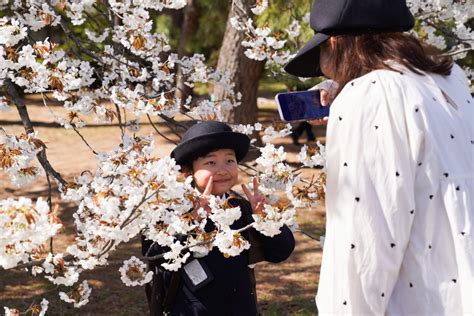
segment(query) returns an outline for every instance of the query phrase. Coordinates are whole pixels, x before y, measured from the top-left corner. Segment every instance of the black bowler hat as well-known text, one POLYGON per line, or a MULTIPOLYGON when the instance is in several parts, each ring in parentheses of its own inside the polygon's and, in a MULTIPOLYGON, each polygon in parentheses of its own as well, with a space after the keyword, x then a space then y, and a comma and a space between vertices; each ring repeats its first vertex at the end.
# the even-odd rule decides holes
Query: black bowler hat
POLYGON ((241 161, 245 156, 249 149, 250 141, 249 137, 244 134, 232 131, 232 129, 225 123, 214 121, 204 121, 195 124, 189 128, 183 136, 180 142, 171 153, 171 157, 175 159, 177 163, 182 166, 192 162, 196 159, 205 155, 215 150, 222 149, 234 149, 237 161, 241 161))
POLYGON ((284 68, 286 72, 301 77, 313 77, 322 75, 320 68, 319 61, 320 45, 329 39, 330 36, 334 36, 346 34, 356 34, 390 32, 399 32, 406 31, 412 28, 414 24, 414 19, 407 6, 405 0, 314 0, 310 17, 310 26, 316 33, 313 37, 284 68))

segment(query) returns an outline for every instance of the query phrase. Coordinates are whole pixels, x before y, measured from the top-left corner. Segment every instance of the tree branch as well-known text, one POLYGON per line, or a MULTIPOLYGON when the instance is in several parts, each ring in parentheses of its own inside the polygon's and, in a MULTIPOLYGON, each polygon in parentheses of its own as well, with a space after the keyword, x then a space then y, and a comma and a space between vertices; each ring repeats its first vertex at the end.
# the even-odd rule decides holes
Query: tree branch
MULTIPOLYGON (((21 119, 23 125, 27 134, 34 134, 34 129, 32 124, 26 107, 13 82, 9 78, 4 80, 7 88, 7 92, 10 96, 14 103, 17 109, 21 119)), ((37 158, 46 173, 50 174, 53 177, 60 183, 64 186, 67 184, 67 181, 52 167, 47 158, 46 150, 44 146, 41 151, 36 154, 37 158)))
POLYGON ((150 115, 148 114, 147 113, 147 117, 150 123, 153 128, 157 133, 158 134, 162 137, 164 138, 168 141, 176 145, 177 145, 177 143, 169 138, 167 136, 160 132, 151 119, 150 115))

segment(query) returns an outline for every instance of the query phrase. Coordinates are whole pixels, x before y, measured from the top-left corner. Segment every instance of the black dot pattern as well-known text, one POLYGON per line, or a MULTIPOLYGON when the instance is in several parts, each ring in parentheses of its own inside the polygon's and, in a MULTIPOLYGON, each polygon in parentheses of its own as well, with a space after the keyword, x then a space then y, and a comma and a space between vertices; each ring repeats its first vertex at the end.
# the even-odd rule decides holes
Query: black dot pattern
MULTIPOLYGON (((429 239, 424 241, 423 245, 426 252, 425 255, 429 256, 434 258, 437 254, 437 250, 441 248, 435 241, 429 239), (433 244, 436 246, 434 251, 433 248, 433 244)), ((393 175, 398 178, 397 181, 399 183, 406 177, 410 177, 410 173, 408 172, 399 165, 397 169, 394 168, 390 170, 388 170, 386 174, 393 175), (401 177, 403 173, 403 178, 401 177)), ((389 245, 392 250, 393 254, 398 253, 398 249, 403 250, 405 246, 399 239, 392 237, 393 242, 389 242, 385 241, 383 245, 387 250, 389 245)), ((384 122, 379 120, 379 121, 369 123, 368 127, 373 129, 371 135, 379 135, 385 131, 386 127, 384 126, 384 122), (377 130, 381 129, 381 131, 377 130)), ((402 216, 408 217, 412 220, 417 218, 409 215, 414 215, 416 207, 417 212, 417 216, 423 216, 423 208, 418 208, 418 205, 410 205, 413 209, 409 208, 405 208, 405 212, 402 216)), ((444 142, 455 139, 454 137, 461 138, 462 134, 458 133, 456 129, 452 129, 444 132, 442 136, 444 142)), ((355 255, 364 250, 363 244, 359 244, 359 240, 355 239, 354 238, 350 244, 350 250, 353 255, 355 255), (357 251, 355 249, 357 243, 357 251)), ((370 202, 370 196, 366 196, 362 193, 365 191, 360 191, 358 192, 352 192, 356 203, 360 203, 361 199, 365 199, 361 205, 364 206, 370 202), (355 196, 355 194, 359 194, 359 196, 355 196)), ((456 178, 457 174, 453 173, 453 169, 447 168, 438 173, 435 178, 456 178)), ((423 284, 418 284, 416 278, 412 278, 408 284, 409 288, 414 288, 412 293, 416 293, 419 289, 423 288, 423 284)), ((453 276, 462 277, 454 273, 444 277, 445 281, 451 280, 451 285, 456 284, 458 280, 453 276), (448 279, 451 277, 453 279, 448 279)), ((429 108, 424 108, 425 105, 419 103, 415 105, 414 110, 417 113, 423 112, 421 110, 422 108, 424 113, 424 111, 429 111, 429 108)), ((429 200, 433 200, 435 195, 439 193, 437 191, 432 189, 433 191, 425 193, 426 194, 423 199, 429 198, 429 200)), ((430 165, 430 161, 414 161, 419 167, 426 163, 426 168, 424 169, 429 169, 430 165)), ((457 238, 461 238, 467 234, 466 239, 470 237, 469 232, 457 230, 458 235, 457 238)), ((339 300, 344 306, 348 305, 348 301, 343 299, 345 298, 340 296, 339 300)), ((380 297, 384 299, 385 295, 384 288, 379 288, 380 297)), ((455 190, 460 192, 461 188, 460 185, 456 183, 455 190)), ((352 120, 349 116, 345 122, 339 124, 346 124, 352 120)), ((343 167, 348 167, 348 163, 343 161, 343 167)), ((438 102, 436 97, 432 96, 432 101, 438 102)), ((351 159, 351 166, 356 166, 355 162, 351 159)), ((338 116, 338 120, 341 121, 343 120, 343 116, 338 116)), ((374 80, 370 83, 374 85, 378 82, 374 80)), ((470 140, 471 145, 474 145, 474 139, 470 140)), ((356 83, 352 82, 349 84, 354 87, 356 83)), ((345 247, 345 251, 348 251, 347 242, 345 247)), ((404 73, 400 71, 400 75, 404 75, 404 73)), ((467 103, 471 103, 470 100, 466 100, 467 103)), ((434 202, 430 202, 430 206, 432 206, 434 202)), ((469 190, 469 188, 462 188, 465 190, 469 190)), ((351 302, 351 304, 355 304, 355 302, 351 302)), ((413 111, 413 106, 410 110, 413 111)), ((412 111, 412 115, 416 116, 415 115, 412 111)), ((381 85, 384 83, 381 81, 381 85)), ((378 87, 372 87, 375 89, 378 87)), ((341 115, 345 115, 342 112, 341 115)), ((442 199, 441 195, 439 199, 442 199)), ((426 204, 427 200, 424 201, 426 204)))

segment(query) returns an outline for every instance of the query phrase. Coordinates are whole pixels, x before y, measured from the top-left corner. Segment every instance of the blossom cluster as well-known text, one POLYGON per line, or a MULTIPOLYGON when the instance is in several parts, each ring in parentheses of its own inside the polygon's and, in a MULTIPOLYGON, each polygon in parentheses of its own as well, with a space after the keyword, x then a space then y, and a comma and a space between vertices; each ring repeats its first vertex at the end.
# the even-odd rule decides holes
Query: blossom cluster
POLYGON ((40 247, 52 237, 56 235, 62 226, 57 219, 50 211, 48 203, 40 198, 34 203, 29 199, 21 197, 17 200, 12 198, 0 201, 0 267, 7 269, 17 266, 20 263, 27 263, 35 253, 41 252, 40 247))
POLYGON ((133 255, 129 260, 124 261, 123 266, 119 270, 121 275, 121 279, 125 285, 130 286, 140 286, 150 282, 153 276, 153 271, 147 271, 147 265, 133 255))
MULTIPOLYGON (((28 309, 30 310, 32 315, 42 316, 46 315, 46 311, 48 310, 49 302, 49 301, 43 298, 40 303, 41 304, 34 304, 28 309)), ((5 306, 4 305, 5 316, 18 316, 20 315, 20 311, 18 309, 14 308, 9 308, 5 306)))
MULTIPOLYGON (((171 117, 183 111, 195 119, 224 119, 223 113, 239 105, 241 97, 235 90, 233 84, 225 73, 220 73, 207 66, 203 56, 199 54, 180 58, 170 51, 171 47, 165 34, 153 32, 153 21, 149 10, 180 9, 187 3, 183 0, 139 1, 109 1, 106 8, 99 8, 109 11, 111 18, 118 19, 122 22, 106 28, 94 27, 103 16, 98 15, 95 23, 88 23, 82 38, 79 34, 66 33, 78 48, 80 52, 86 51, 86 44, 96 47, 86 55, 92 56, 96 66, 87 61, 72 57, 71 51, 62 48, 49 38, 34 42, 27 38, 28 30, 36 31, 48 26, 68 27, 68 23, 80 26, 93 17, 100 4, 95 1, 54 1, 48 2, 31 0, 23 2, 14 2, 8 6, 17 13, 16 17, 5 17, 0 20, 0 80, 9 79, 28 93, 41 93, 52 92, 55 99, 63 103, 68 112, 67 117, 62 117, 50 110, 55 121, 67 128, 80 128, 86 124, 84 117, 92 115, 100 122, 111 122, 120 116, 115 105, 134 114, 130 121, 140 122, 140 116, 147 115, 157 116, 164 115, 171 117), (179 66, 185 85, 192 87, 197 83, 208 84, 224 87, 226 98, 222 100, 211 100, 189 97, 184 104, 181 100, 175 97, 176 85, 176 70, 179 66), (66 13, 66 18, 59 13, 66 13)), ((3 98, 0 102, 0 109, 6 110, 7 106, 3 98)))
POLYGON ((72 303, 75 308, 78 308, 85 305, 89 302, 89 298, 92 290, 89 285, 87 281, 84 280, 82 283, 74 287, 68 292, 67 293, 63 292, 59 292, 59 297, 64 301, 68 303, 72 303))
POLYGON ((31 183, 40 175, 40 168, 30 165, 36 154, 44 148, 44 143, 37 138, 35 134, 22 134, 19 136, 8 135, 3 129, 0 129, 0 170, 3 170, 7 172, 12 183, 13 183, 18 187, 31 183))
POLYGON ((459 54, 453 54, 453 58, 460 59, 465 57, 467 53, 464 48, 474 49, 474 35, 473 31, 466 22, 472 17, 472 13, 474 9, 474 4, 470 1, 462 1, 442 0, 438 1, 418 0, 409 0, 408 4, 413 14, 419 18, 422 31, 421 37, 430 44, 442 50, 449 50, 449 52, 464 51, 459 54))
POLYGON ((254 26, 254 21, 250 18, 245 21, 238 17, 232 17, 231 22, 232 26, 245 34, 245 40, 241 42, 243 46, 246 47, 245 54, 248 58, 260 61, 266 60, 270 64, 282 66, 288 62, 292 56, 289 49, 285 48, 286 40, 282 38, 284 33, 274 33, 268 26, 258 27, 254 26))
POLYGON ((84 175, 68 186, 63 193, 63 199, 78 202, 78 208, 73 216, 77 232, 76 243, 68 247, 67 251, 78 259, 77 263, 84 269, 91 269, 98 265, 104 264, 110 252, 119 244, 127 241, 139 234, 140 230, 157 222, 163 222, 167 224, 175 224, 170 229, 171 234, 186 232, 188 228, 180 221, 180 216, 191 208, 193 204, 185 197, 193 192, 188 180, 182 178, 179 172, 179 168, 172 159, 168 158, 159 159, 151 156, 153 142, 151 137, 125 137, 121 147, 109 153, 98 154, 99 166, 94 176, 84 175))

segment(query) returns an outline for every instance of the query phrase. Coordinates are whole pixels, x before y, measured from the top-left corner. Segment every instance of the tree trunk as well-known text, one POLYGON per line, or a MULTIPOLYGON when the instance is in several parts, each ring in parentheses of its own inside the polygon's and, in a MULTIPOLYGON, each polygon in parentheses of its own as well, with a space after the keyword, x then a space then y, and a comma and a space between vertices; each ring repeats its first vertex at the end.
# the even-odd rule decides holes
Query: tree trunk
MULTIPOLYGON (((219 55, 217 69, 222 72, 226 72, 230 74, 231 82, 235 83, 235 93, 239 92, 242 94, 241 105, 233 109, 225 115, 226 121, 230 123, 244 124, 255 123, 257 120, 257 101, 258 83, 263 71, 265 62, 252 60, 246 57, 244 53, 245 49, 241 43, 244 38, 243 32, 235 30, 230 23, 230 19, 237 15, 239 8, 244 9, 247 16, 251 15, 250 7, 255 4, 255 0, 235 0, 228 17, 223 42, 219 55)), ((214 89, 214 95, 216 100, 220 100, 226 97, 224 89, 217 85, 214 89)))
MULTIPOLYGON (((191 36, 196 32, 198 28, 199 18, 199 13, 197 5, 195 0, 187 0, 187 4, 184 8, 180 35, 177 52, 180 58, 189 54, 186 48, 186 44, 191 36)), ((182 75, 180 66, 178 66, 177 73, 177 89, 175 94, 176 98, 180 100, 183 105, 187 97, 192 93, 192 89, 188 86, 184 84, 185 79, 182 75)))

